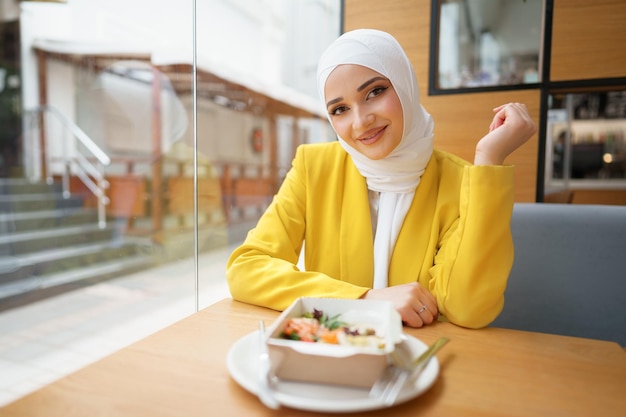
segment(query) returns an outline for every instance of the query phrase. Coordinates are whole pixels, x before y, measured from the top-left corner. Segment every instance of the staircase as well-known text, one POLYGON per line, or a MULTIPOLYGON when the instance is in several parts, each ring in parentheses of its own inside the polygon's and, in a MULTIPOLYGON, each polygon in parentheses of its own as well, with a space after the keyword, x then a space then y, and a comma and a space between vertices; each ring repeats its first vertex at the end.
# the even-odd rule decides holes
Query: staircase
POLYGON ((0 311, 87 285, 102 280, 116 277, 150 267, 155 264, 150 242, 123 236, 114 222, 109 222, 105 228, 99 229, 96 209, 84 208, 82 198, 74 195, 64 199, 59 184, 31 183, 23 179, 0 179, 0 311))

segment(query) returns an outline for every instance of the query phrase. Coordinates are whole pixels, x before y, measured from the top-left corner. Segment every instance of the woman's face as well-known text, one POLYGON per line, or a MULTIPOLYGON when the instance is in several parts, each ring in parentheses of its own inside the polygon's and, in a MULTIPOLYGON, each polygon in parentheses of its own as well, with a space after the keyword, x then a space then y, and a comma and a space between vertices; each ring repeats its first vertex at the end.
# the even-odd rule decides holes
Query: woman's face
POLYGON ((370 159, 377 160, 385 158, 396 148, 402 139, 403 131, 403 116, 402 107, 398 96, 389 80, 377 72, 359 65, 346 64, 335 67, 327 79, 324 91, 327 109, 332 126, 338 135, 352 147, 370 159))

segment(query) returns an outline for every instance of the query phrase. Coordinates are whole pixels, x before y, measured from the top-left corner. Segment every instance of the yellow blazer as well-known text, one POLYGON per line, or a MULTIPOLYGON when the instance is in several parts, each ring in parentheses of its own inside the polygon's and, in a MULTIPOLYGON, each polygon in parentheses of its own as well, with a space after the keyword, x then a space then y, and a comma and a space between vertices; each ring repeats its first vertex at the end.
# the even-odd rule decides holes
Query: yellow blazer
MULTIPOLYGON (((299 146, 293 164, 277 194, 255 228, 250 231, 242 245, 233 251, 227 263, 226 275, 230 291, 234 299, 283 311, 298 297, 360 298, 373 285, 373 235, 366 181, 338 142, 299 146), (296 266, 304 242, 304 272, 296 266)), ((486 326, 497 317, 503 306, 505 288, 513 260, 513 244, 510 229, 510 222, 513 205, 513 166, 474 166, 456 156, 436 150, 427 166, 405 219, 390 261, 389 286, 418 281, 437 298, 440 313, 453 323, 474 328, 486 326)))

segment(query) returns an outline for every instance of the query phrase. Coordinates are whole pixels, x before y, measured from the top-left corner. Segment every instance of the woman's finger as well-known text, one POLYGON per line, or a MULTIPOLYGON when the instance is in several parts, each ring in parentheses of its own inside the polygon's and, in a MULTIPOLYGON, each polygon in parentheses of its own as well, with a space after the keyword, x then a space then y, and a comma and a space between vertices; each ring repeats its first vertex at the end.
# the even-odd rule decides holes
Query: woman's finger
POLYGON ((418 307, 417 307, 416 311, 420 318, 424 324, 428 324, 432 323, 435 319, 436 315, 436 310, 434 310, 432 306, 429 307, 430 302, 426 301, 418 307))
POLYGON ((415 310, 411 309, 410 310, 405 313, 406 314, 401 314, 401 316, 403 323, 410 327, 417 328, 421 327, 425 324, 423 320, 419 314, 418 314, 415 310))

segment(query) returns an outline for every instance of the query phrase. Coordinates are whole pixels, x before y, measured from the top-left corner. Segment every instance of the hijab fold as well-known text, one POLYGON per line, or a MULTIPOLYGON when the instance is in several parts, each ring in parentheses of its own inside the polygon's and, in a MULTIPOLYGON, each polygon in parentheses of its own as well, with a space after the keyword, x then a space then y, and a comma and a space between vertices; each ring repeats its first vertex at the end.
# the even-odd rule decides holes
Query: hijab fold
POLYGON ((403 111, 403 136, 397 147, 386 157, 380 160, 369 159, 338 136, 341 145, 351 157, 360 173, 365 177, 369 189, 380 193, 378 217, 374 242, 374 266, 373 289, 388 287, 388 271, 392 253, 404 219, 413 200, 414 194, 433 151, 433 120, 421 104, 417 81, 411 63, 398 42, 389 33, 370 29, 358 29, 344 34, 332 43, 322 55, 317 70, 318 90, 323 103, 325 103, 324 89, 327 78, 337 66, 345 64, 361 65, 375 71, 389 79, 398 95, 403 111))

